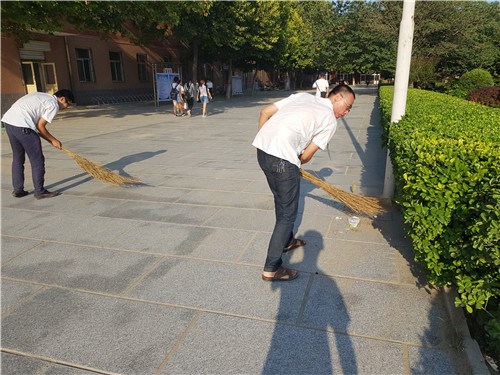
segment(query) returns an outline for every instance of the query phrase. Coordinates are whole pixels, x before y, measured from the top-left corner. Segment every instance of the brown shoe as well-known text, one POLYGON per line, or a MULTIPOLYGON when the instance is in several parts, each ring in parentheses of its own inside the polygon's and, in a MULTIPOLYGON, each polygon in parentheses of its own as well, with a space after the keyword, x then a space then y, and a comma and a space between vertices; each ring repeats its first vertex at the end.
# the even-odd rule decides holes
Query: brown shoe
POLYGON ((25 196, 29 194, 27 191, 22 190, 22 191, 19 192, 13 191, 12 194, 13 197, 20 198, 25 196))
POLYGON ((291 242, 293 243, 287 247, 284 248, 284 252, 287 252, 293 249, 299 247, 304 246, 306 245, 306 241, 301 239, 295 239, 291 242))
POLYGON ((262 275, 262 279, 268 281, 287 281, 292 280, 298 277, 299 273, 295 270, 294 270, 280 266, 273 276, 270 277, 262 275))
POLYGON ((53 192, 45 191, 44 193, 36 194, 34 194, 34 197, 37 199, 41 199, 54 197, 60 195, 60 193, 58 192, 53 192))

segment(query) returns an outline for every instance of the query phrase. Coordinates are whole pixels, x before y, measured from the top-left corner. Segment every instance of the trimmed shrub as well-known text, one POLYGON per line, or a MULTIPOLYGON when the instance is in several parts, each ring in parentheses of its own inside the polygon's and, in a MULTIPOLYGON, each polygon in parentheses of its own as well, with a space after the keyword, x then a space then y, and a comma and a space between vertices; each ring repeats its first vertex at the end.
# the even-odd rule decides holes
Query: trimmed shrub
POLYGON ((380 102, 386 137, 389 143, 397 192, 396 200, 401 206, 408 233, 413 242, 416 259, 427 269, 429 281, 436 286, 456 285, 460 295, 455 304, 466 308, 468 312, 486 308, 489 298, 500 298, 500 125, 500 110, 483 106, 444 94, 412 89, 408 90, 406 114, 398 123, 389 125, 393 91, 393 87, 380 87, 380 102))
POLYGON ((474 102, 492 107, 500 107, 500 87, 487 86, 485 87, 480 87, 473 90, 465 97, 466 100, 474 102))
POLYGON ((490 73, 486 70, 478 68, 465 73, 461 76, 459 80, 453 83, 451 88, 448 94, 462 98, 464 98, 470 92, 476 88, 483 86, 494 86, 494 82, 492 77, 490 73))

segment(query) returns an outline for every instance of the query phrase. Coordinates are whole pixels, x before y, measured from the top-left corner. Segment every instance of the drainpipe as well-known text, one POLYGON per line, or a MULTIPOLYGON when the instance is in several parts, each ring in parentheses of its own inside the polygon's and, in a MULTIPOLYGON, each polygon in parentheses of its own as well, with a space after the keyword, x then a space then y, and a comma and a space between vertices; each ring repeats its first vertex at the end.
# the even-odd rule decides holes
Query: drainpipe
POLYGON ((69 75, 70 81, 70 88, 69 88, 73 93, 73 76, 70 61, 69 46, 68 48, 67 36, 64 36, 64 41, 65 45, 67 62, 69 75))

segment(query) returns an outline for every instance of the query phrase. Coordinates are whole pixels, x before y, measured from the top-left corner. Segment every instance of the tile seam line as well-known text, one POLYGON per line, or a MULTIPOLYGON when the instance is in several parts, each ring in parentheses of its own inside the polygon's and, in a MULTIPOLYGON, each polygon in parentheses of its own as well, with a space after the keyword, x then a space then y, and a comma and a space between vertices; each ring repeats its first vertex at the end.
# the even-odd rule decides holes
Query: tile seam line
MULTIPOLYGON (((82 195, 81 197, 88 198, 97 198, 107 200, 111 199, 112 200, 127 202, 131 202, 150 203, 170 205, 185 206, 204 207, 226 209, 234 209, 250 211, 267 212, 273 212, 274 208, 266 209, 247 207, 229 206, 225 206, 213 204, 200 204, 179 202, 175 201, 171 202, 166 201, 150 200, 126 199, 102 197, 86 195, 82 195)), ((76 213, 69 213, 65 211, 55 211, 39 210, 30 208, 16 207, 3 207, 3 209, 29 211, 56 213, 63 213, 75 215, 91 216, 87 214, 76 213)), ((323 216, 325 217, 334 216, 334 214, 308 213, 301 211, 300 214, 311 216, 323 216)), ((225 193, 232 192, 237 193, 241 193, 241 191, 231 191, 215 190, 225 193)), ((202 189, 198 191, 203 191, 210 192, 210 190, 202 189)), ((269 195, 264 193, 257 193, 260 195, 269 195)), ((348 212, 340 211, 348 215, 348 212)), ((194 191, 194 189, 186 189, 189 190, 194 191)), ((72 195, 76 197, 80 195, 72 195)), ((100 215, 92 215, 96 217, 100 215)))
POLYGON ((346 336, 363 338, 378 341, 387 342, 415 347, 433 349, 439 349, 439 346, 427 346, 416 343, 409 342, 393 339, 379 337, 354 333, 349 333, 332 329, 325 329, 307 325, 281 321, 239 314, 207 309, 192 307, 187 306, 155 301, 116 295, 107 294, 103 293, 69 288, 46 284, 43 284, 44 286, 55 289, 64 290, 76 293, 80 293, 134 302, 187 310, 201 313, 205 313, 225 316, 275 324, 285 325, 300 328, 329 333, 346 335, 346 336))
MULTIPOLYGON (((370 279, 348 276, 340 275, 320 274, 313 271, 299 271, 299 273, 315 276, 323 276, 331 278, 348 280, 385 285, 389 285, 414 289, 416 285, 412 284, 404 284, 396 282, 370 279)), ((119 295, 111 294, 89 290, 69 287, 37 281, 28 280, 7 276, 1 276, 1 280, 6 280, 28 284, 44 286, 91 293, 100 294, 110 296, 121 296, 119 295)), ((208 259, 189 258, 174 256, 171 258, 182 259, 186 259, 205 262, 223 264, 242 266, 250 268, 262 268, 262 265, 248 264, 224 261, 208 259)), ((425 287, 428 287, 438 292, 441 290, 434 288, 431 284, 425 287)), ((168 256, 165 256, 156 263, 160 263, 165 260, 168 256)), ((122 296, 126 299, 130 297, 122 296)))
POLYGON ((154 375, 159 375, 170 359, 178 349, 182 342, 188 334, 191 329, 198 320, 201 315, 203 312, 202 311, 198 311, 189 324, 183 332, 169 352, 164 359, 158 368, 154 373, 154 375))
POLYGON ((97 369, 90 367, 69 362, 58 360, 48 357, 28 353, 2 347, 1 350, 3 352, 21 356, 30 358, 40 360, 54 364, 57 364, 71 367, 84 370, 106 375, 120 375, 119 373, 115 373, 97 369))
MULTIPOLYGON (((239 231, 251 233, 264 233, 268 234, 273 232, 251 229, 247 229, 224 227, 195 224, 178 223, 174 222, 156 221, 133 219, 98 216, 103 218, 142 223, 158 223, 168 225, 176 225, 188 227, 199 228, 214 229, 234 231, 239 231)), ((355 243, 388 246, 396 250, 400 248, 412 248, 412 245, 402 244, 398 244, 397 248, 387 243, 389 242, 382 242, 364 241, 329 237, 325 235, 323 239, 342 242, 343 243, 355 243)), ((1 233, 0 236, 5 237, 23 239, 39 241, 61 243, 92 247, 101 247, 103 246, 84 244, 80 244, 63 241, 59 241, 30 237, 21 236, 1 233)), ((319 237, 309 237, 312 238, 321 238, 319 237)), ((128 251, 126 248, 122 250, 128 251)), ((115 248, 109 247, 113 249, 115 248)))

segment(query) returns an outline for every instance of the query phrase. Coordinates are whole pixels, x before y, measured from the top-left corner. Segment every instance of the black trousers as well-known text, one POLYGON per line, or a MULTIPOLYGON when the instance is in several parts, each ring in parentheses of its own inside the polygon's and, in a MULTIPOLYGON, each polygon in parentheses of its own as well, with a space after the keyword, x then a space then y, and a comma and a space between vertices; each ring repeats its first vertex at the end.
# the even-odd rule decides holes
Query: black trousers
POLYGON ((30 161, 32 172, 32 177, 34 188, 34 194, 40 194, 45 192, 44 186, 45 160, 42 149, 40 137, 36 132, 28 128, 18 127, 5 123, 6 132, 7 132, 13 153, 12 172, 12 184, 15 192, 20 192, 24 190, 24 183, 25 179, 24 174, 25 155, 27 154, 30 161))

